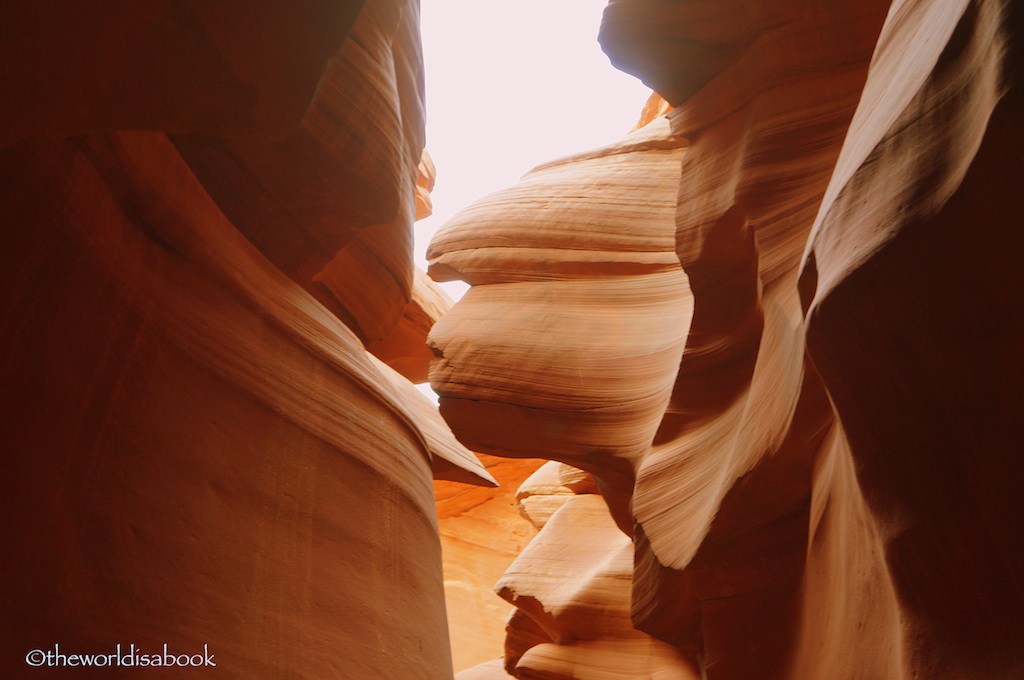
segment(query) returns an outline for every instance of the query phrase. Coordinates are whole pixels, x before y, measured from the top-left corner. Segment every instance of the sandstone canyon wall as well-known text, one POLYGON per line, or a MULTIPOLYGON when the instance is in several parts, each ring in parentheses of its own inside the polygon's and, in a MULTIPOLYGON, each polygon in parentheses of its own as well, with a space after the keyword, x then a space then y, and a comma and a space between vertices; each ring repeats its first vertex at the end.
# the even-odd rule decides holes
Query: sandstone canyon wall
POLYGON ((411 221, 427 210, 434 170, 423 150, 423 77, 414 0, 53 2, 0 6, 0 446, 2 677, 182 677, 181 669, 30 668, 31 649, 107 654, 117 644, 215 654, 218 678, 452 678, 445 599, 461 680, 742 680, 1015 680, 1024 676, 1024 495, 1020 494, 1024 359, 1022 240, 1017 197, 1024 158, 1021 3, 995 0, 685 0, 611 0, 600 37, 612 60, 659 92, 638 128, 617 142, 540 165, 515 186, 483 199, 449 222, 430 248, 432 276, 467 280, 473 287, 454 308, 411 264, 411 221), (409 383, 421 379, 429 369, 449 427, 409 383))
POLYGON ((465 680, 632 678, 938 680, 1024 677, 1024 548, 1020 410, 1023 405, 1022 232, 1016 202, 1024 157, 1021 88, 1021 5, 991 0, 790 3, 612 0, 600 36, 614 63, 644 79, 676 108, 618 143, 540 166, 512 188, 484 198, 452 219, 431 243, 431 275, 465 280, 473 287, 430 334, 438 356, 430 372, 444 414, 463 444, 485 453, 559 460, 591 474, 621 535, 614 541, 588 500, 565 503, 496 586, 518 609, 509 622, 504 658, 460 673, 465 680), (635 639, 667 646, 618 664, 635 639), (613 573, 632 582, 630 597, 599 583, 613 573), (628 611, 637 632, 603 625, 628 611))
POLYGON ((0 10, 2 40, 0 186, 0 436, 3 522, 0 570, 2 677, 183 677, 185 668, 32 668, 31 650, 104 655, 133 644, 145 653, 210 654, 216 665, 199 671, 226 678, 451 678, 432 477, 489 485, 489 475, 397 368, 416 380, 426 373, 425 332, 448 304, 411 265, 411 224, 433 177, 423 149, 422 78, 416 2, 176 3, 10 3, 0 10))
POLYGON ((544 462, 531 459, 515 459, 481 456, 487 470, 501 486, 497 488, 470 486, 447 480, 438 480, 434 482, 443 560, 445 600, 448 618, 453 668, 457 671, 488 661, 503 653, 506 622, 514 607, 494 595, 494 585, 537 532, 536 524, 520 514, 517 492, 520 486, 544 462))

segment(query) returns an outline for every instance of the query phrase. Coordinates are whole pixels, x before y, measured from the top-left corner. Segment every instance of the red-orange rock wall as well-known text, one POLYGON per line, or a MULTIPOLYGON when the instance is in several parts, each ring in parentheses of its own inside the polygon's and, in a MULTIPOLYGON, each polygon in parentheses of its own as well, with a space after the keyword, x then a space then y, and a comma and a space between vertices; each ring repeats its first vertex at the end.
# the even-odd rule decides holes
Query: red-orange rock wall
MULTIPOLYGON (((449 305, 411 266, 411 221, 425 211, 433 170, 423 151, 423 79, 416 2, 180 3, 13 3, 0 11, 0 444, 2 676, 25 677, 30 649, 103 653, 118 643, 214 653, 223 678, 451 678, 446 598, 460 677, 548 680, 662 677, 720 680, 1016 680, 1024 675, 1024 502, 1019 492, 1024 331, 1018 199, 1023 153, 1021 4, 996 0, 610 1, 600 39, 616 64, 638 75, 668 100, 623 140, 541 165, 516 186, 483 199, 452 220, 431 246, 433 276, 466 279, 474 288, 433 330, 433 378, 447 419, 465 445, 516 461, 487 460, 504 490, 464 489, 456 481, 487 485, 492 478, 408 383, 426 376, 425 334, 449 305)), ((108 668, 104 677, 137 677, 135 668, 108 668)))
POLYGON ((0 499, 4 518, 0 556, 0 674, 4 677, 181 677, 181 668, 32 668, 25 654, 59 645, 61 654, 108 654, 133 644, 143 653, 210 654, 217 667, 203 670, 227 678, 451 678, 433 478, 492 484, 486 470, 454 439, 432 405, 384 361, 416 379, 426 372, 424 335, 448 302, 415 277, 409 250, 423 140, 422 95, 416 2, 372 0, 363 3, 219 3, 215 8, 188 3, 51 3, 0 10, 3 122, 0 153, 0 499), (345 256, 364 266, 332 270, 329 263, 345 256), (388 339, 377 360, 364 346, 388 339))
MULTIPOLYGON (((613 0, 606 11, 601 40, 615 62, 642 77, 675 107, 640 145, 631 139, 536 169, 517 186, 479 201, 448 223, 431 246, 433 274, 466 279, 474 287, 431 334, 440 357, 431 370, 445 416, 462 440, 485 452, 564 460, 593 474, 618 527, 633 538, 632 621, 639 629, 687 654, 707 679, 1017 678, 1024 670, 1018 639, 1024 624, 1019 455, 1023 324, 1016 313, 1024 281, 1013 261, 1022 248, 1014 202, 1021 175, 1020 10, 1000 2, 669 3, 613 0), (668 233, 686 279, 682 287, 657 287, 653 256, 668 233), (667 228, 661 179, 679 186, 667 228), (656 309, 688 335, 683 341, 652 321, 656 309), (660 363, 678 349, 667 400, 660 363), (656 160, 655 145, 680 149, 671 161, 656 160), (692 312, 671 306, 683 295, 693 300, 692 312), (648 251, 632 239, 641 232, 651 239, 648 251)), ((503 670, 484 664, 463 678, 621 677, 590 662, 616 648, 609 639, 571 659, 549 645, 580 638, 559 628, 557 612, 609 601, 608 595, 536 587, 512 620, 503 670)), ((597 529, 578 518, 564 523, 558 558, 596 562, 597 529)), ((540 585, 560 572, 555 561, 525 559, 545 548, 531 546, 505 579, 540 585)))

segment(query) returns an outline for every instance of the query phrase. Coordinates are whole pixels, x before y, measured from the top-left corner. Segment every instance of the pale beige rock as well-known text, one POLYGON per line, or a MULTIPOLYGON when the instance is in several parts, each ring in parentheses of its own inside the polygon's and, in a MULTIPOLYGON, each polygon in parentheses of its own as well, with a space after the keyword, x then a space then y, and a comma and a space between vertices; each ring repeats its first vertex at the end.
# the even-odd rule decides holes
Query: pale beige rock
POLYGON ((545 525, 541 532, 515 560, 495 587, 499 595, 523 611, 555 641, 590 640, 625 634, 639 636, 629 622, 630 597, 630 580, 628 576, 632 571, 632 542, 610 519, 603 498, 597 494, 570 497, 545 525))
POLYGON ((562 464, 558 469, 559 482, 563 486, 572 490, 578 494, 601 493, 593 477, 588 473, 568 465, 562 464))
POLYGON ((432 331, 429 340, 442 357, 431 365, 431 383, 439 394, 442 413, 465 444, 475 450, 510 456, 544 456, 561 460, 610 481, 610 501, 624 529, 632 527, 627 508, 633 461, 648 449, 669 397, 691 313, 687 284, 674 253, 674 210, 679 161, 685 144, 671 135, 663 118, 615 144, 538 167, 517 186, 481 200, 445 225, 435 236, 429 251, 431 275, 437 278, 461 277, 474 285, 432 331), (518 224, 531 224, 529 231, 514 232, 518 224))
POLYGON ((685 653, 653 638, 646 637, 636 639, 592 642, 582 641, 562 645, 544 644, 531 648, 517 664, 514 676, 520 680, 634 680, 641 677, 647 680, 700 680, 700 675, 692 658, 685 653))
POLYGON ((575 491, 562 483, 563 475, 563 468, 571 468, 555 461, 550 461, 542 466, 521 484, 516 493, 516 500, 520 514, 540 530, 551 516, 556 511, 570 498, 575 495, 575 491))
POLYGON ((520 491, 521 496, 528 489, 539 496, 546 489, 563 503, 534 539, 509 568, 496 587, 500 595, 516 605, 518 611, 509 621, 504 662, 507 671, 519 678, 555 680, 596 680, 634 677, 694 680, 700 676, 693 653, 679 650, 635 630, 630 623, 630 587, 633 553, 631 540, 616 527, 600 494, 565 496, 563 487, 552 484, 556 470, 551 470, 540 479, 529 478, 520 491))
POLYGON ((456 674, 456 680, 509 680, 514 677, 505 672, 502 660, 498 659, 479 664, 456 674))
POLYGON ((430 216, 433 212, 431 193, 436 183, 436 168, 429 153, 424 149, 418 167, 418 173, 416 189, 416 206, 415 219, 420 220, 430 216))

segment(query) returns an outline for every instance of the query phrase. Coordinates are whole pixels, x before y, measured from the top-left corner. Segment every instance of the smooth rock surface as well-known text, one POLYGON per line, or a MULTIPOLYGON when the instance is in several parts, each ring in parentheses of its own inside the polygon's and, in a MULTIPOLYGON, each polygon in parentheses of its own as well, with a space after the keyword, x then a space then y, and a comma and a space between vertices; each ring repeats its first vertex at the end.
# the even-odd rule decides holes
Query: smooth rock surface
POLYGON ((674 252, 674 210, 680 160, 686 143, 671 134, 663 117, 610 146, 558 160, 534 170, 517 186, 482 199, 444 225, 431 243, 429 273, 436 278, 460 277, 474 285, 431 332, 430 342, 441 357, 431 364, 431 383, 440 396, 441 412, 467 447, 495 455, 554 458, 588 471, 609 483, 613 511, 624 528, 632 526, 627 507, 634 461, 648 449, 670 396, 692 309, 687 283, 674 252))
POLYGON ((443 558, 445 597, 450 631, 453 667, 458 672, 501 655, 505 637, 505 625, 513 607, 494 594, 494 585, 536 533, 536 528, 518 512, 515 489, 536 470, 542 461, 527 459, 513 460, 481 455, 487 470, 501 486, 493 489, 438 480, 434 483, 443 558))
POLYGON ((534 539, 510 566, 496 586, 497 593, 518 608, 509 621, 504 658, 505 670, 516 677, 540 680, 606 680, 635 677, 694 680, 700 676, 694 655, 654 639, 635 629, 630 622, 630 601, 633 543, 615 524, 596 489, 577 486, 577 493, 565 494, 566 487, 542 482, 560 472, 563 477, 575 477, 569 467, 559 463, 557 471, 548 464, 522 485, 518 496, 536 499, 547 495, 561 504, 534 539))
MULTIPOLYGON (((631 623, 697 664, 697 677, 720 680, 1018 678, 1024 670, 1019 640, 1024 621, 1019 444, 1024 323, 1017 314, 1024 281, 1013 259, 1022 249, 1015 202, 1021 174, 1021 9, 992 0, 784 3, 613 0, 606 11, 601 40, 615 63, 643 78, 673 105, 666 118, 643 129, 681 152, 661 165, 647 151, 624 156, 613 173, 607 149, 542 166, 516 186, 471 205, 440 231, 431 247, 432 276, 463 278, 474 287, 433 330, 431 341, 442 355, 430 371, 455 434, 475 449, 504 456, 529 455, 567 462, 591 472, 622 534, 633 537, 631 623), (642 222, 653 247, 670 232, 687 288, 659 286, 653 261, 637 255, 642 222)), ((554 515, 532 501, 543 529, 502 582, 501 590, 519 605, 506 638, 506 671, 522 678, 614 677, 616 645, 599 641, 556 649, 597 619, 573 613, 610 596, 584 578, 555 586, 566 564, 610 565, 622 551, 551 483, 554 515), (557 529, 557 548, 533 547, 557 529)))
MULTIPOLYGON (((57 1, 3 9, 0 158, 0 503, 3 514, 0 602, 1 676, 87 677, 96 670, 29 668, 25 654, 59 645, 62 654, 107 654, 134 643, 144 653, 209 651, 224 678, 452 678, 433 477, 493 486, 491 475, 453 436, 434 408, 401 374, 423 376, 429 353, 422 338, 448 303, 422 276, 416 285, 409 246, 413 216, 425 211, 432 170, 421 158, 423 135, 416 3, 371 0, 352 27, 360 3, 300 3, 286 7, 106 2, 84 8, 57 1), (386 339, 376 359, 364 345, 386 339), (362 265, 330 270, 342 257, 362 265)), ((104 677, 140 677, 137 668, 117 666, 98 671, 104 677)), ((180 668, 146 668, 151 677, 181 677, 180 668)))
MULTIPOLYGON (((31 3, 5 4, 0 10, 0 61, 5 65, 0 80, 0 98, 3 102, 0 147, 25 138, 76 135, 112 129, 136 129, 267 138, 284 135, 299 125, 314 97, 327 63, 342 45, 366 0, 301 0, 284 5, 267 0, 208 3, 196 2, 102 0, 85 5, 70 0, 47 0, 31 3)), ((405 3, 388 1, 397 8, 405 3)))

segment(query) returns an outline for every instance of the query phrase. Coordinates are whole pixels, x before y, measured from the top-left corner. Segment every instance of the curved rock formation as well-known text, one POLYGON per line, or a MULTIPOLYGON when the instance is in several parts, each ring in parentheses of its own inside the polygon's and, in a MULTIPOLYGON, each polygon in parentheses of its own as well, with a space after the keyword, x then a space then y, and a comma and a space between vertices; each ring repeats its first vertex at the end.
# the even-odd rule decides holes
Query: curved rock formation
MULTIPOLYGON (((932 3, 895 1, 877 49, 862 100, 808 244, 803 272, 809 354, 826 385, 843 428, 867 505, 881 538, 885 563, 900 607, 906 666, 927 678, 1012 678, 1024 675, 1024 589, 1022 585, 1024 500, 1018 486, 1024 472, 1019 453, 1024 434, 1021 423, 1024 323, 1015 311, 1024 301, 1024 285, 1015 256, 1024 246, 1014 206, 1024 155, 1022 80, 1024 29, 1019 3, 981 2, 932 3), (852 318, 868 318, 851 332, 852 318)), ((836 639, 835 625, 825 628, 836 639)))
POLYGON ((474 286, 432 330, 430 341, 440 357, 431 367, 431 382, 439 394, 442 414, 469 448, 498 455, 555 458, 595 473, 621 503, 612 507, 621 525, 629 531, 628 504, 633 464, 645 452, 668 401, 687 330, 691 306, 686 279, 673 252, 674 212, 678 165, 686 144, 671 134, 663 118, 635 132, 617 144, 550 163, 531 171, 520 185, 485 198, 453 218, 437 233, 428 253, 431 275, 436 278, 460 277, 474 286), (535 227, 529 230, 516 230, 523 223, 535 227))
MULTIPOLYGON (((1023 325, 1012 312, 1024 285, 1011 259, 1021 248, 1012 205, 1021 169, 1021 11, 999 1, 774 3, 613 0, 607 9, 601 39, 615 62, 641 76, 676 108, 640 133, 677 149, 675 157, 656 160, 650 144, 619 154, 630 142, 540 167, 516 187, 484 199, 448 222, 431 247, 433 276, 464 278, 474 287, 435 328, 430 338, 440 355, 431 372, 446 417, 461 440, 486 453, 562 460, 592 472, 616 521, 636 546, 631 609, 633 625, 698 660, 701 677, 717 680, 837 678, 1017 678, 1024 670, 1019 641, 1024 624, 1019 448, 1023 325), (685 278, 663 257, 662 240, 670 232, 685 278)), ((509 629, 509 649, 538 649, 538 665, 517 667, 518 651, 506 655, 506 671, 518 677, 586 677, 600 645, 574 657, 545 647, 544 636, 566 635, 556 614, 595 600, 586 594, 553 591, 520 606, 535 623, 509 629)), ((599 532, 582 517, 560 538, 562 560, 599 552, 599 532)), ((527 554, 517 577, 540 592, 561 567, 527 554)), ((502 677, 494 668, 480 667, 478 677, 502 677)))
MULTIPOLYGON (((208 652, 224 678, 451 678, 432 476, 484 485, 494 481, 411 384, 383 361, 415 378, 426 371, 425 330, 448 304, 422 277, 415 285, 409 245, 411 223, 432 171, 421 159, 423 134, 416 3, 371 0, 342 44, 359 3, 195 7, 182 3, 102 4, 87 8, 93 23, 79 24, 84 10, 55 3, 2 10, 6 49, 41 55, 32 65, 3 54, 4 141, 27 138, 0 150, 0 438, 3 443, 0 616, 5 631, 0 676, 24 678, 31 650, 104 655, 133 644, 145 654, 208 652), (55 22, 45 30, 34 23, 44 10, 55 22), (380 339, 379 361, 364 346, 380 339)), ((134 666, 100 670, 102 677, 137 677, 134 666)), ((149 669, 158 677, 177 677, 181 671, 149 669)))
MULTIPOLYGON (((612 60, 659 91, 625 140, 538 166, 517 186, 483 199, 447 224, 430 249, 434 277, 465 279, 474 287, 432 330, 434 383, 461 444, 409 380, 423 380, 430 352, 423 339, 449 303, 411 264, 411 222, 427 211, 434 170, 423 152, 423 91, 416 2, 401 0, 50 2, 0 6, 0 505, 5 516, 0 563, 1 676, 22 678, 40 653, 107 654, 132 643, 144 653, 212 653, 221 676, 237 678, 451 678, 445 599, 454 615, 460 679, 1016 680, 1024 676, 1024 497, 1019 493, 1024 331, 1017 196, 1023 156, 1024 9, 1009 0, 681 0, 611 0, 600 37, 612 60), (516 461, 486 460, 506 489, 485 488, 495 480, 464 445, 516 461), (495 580, 508 603, 479 604, 482 584, 495 580), (453 568, 441 582, 442 545, 453 568)), ((103 677, 136 677, 133 666, 112 666, 103 677)))
POLYGON ((500 662, 486 662, 456 675, 459 680, 482 680, 515 677, 536 680, 602 680, 637 677, 695 679, 699 677, 694 657, 637 631, 630 623, 630 585, 633 557, 632 541, 615 525, 591 477, 560 463, 547 463, 525 482, 518 491, 521 510, 541 531, 510 566, 495 588, 500 596, 518 607, 508 622, 504 659, 500 662))
POLYGON ((173 137, 176 146, 231 222, 280 269, 309 289, 366 343, 382 341, 391 333, 408 303, 412 286, 411 241, 419 163, 424 143, 421 66, 417 7, 393 0, 378 0, 368 3, 348 39, 328 63, 316 97, 297 131, 280 140, 264 143, 226 138, 173 137))

